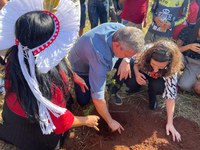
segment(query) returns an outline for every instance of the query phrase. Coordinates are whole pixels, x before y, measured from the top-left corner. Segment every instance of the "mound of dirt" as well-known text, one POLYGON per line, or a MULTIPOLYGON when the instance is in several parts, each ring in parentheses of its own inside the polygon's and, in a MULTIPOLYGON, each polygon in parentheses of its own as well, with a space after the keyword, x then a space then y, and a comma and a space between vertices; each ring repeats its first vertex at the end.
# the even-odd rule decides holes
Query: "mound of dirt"
POLYGON ((125 129, 121 134, 116 132, 112 133, 109 129, 105 122, 101 119, 99 126, 101 132, 97 132, 93 129, 85 127, 78 128, 70 130, 68 137, 65 142, 65 149, 69 150, 155 150, 181 150, 179 149, 185 150, 192 149, 197 150, 200 145, 200 129, 197 124, 181 117, 175 118, 174 121, 174 125, 181 135, 182 139, 182 142, 172 142, 172 136, 167 136, 165 130, 166 120, 166 116, 164 112, 160 109, 153 111, 148 109, 148 103, 138 97, 128 101, 125 101, 122 106, 116 106, 109 102, 109 109, 113 118, 120 122, 125 129))

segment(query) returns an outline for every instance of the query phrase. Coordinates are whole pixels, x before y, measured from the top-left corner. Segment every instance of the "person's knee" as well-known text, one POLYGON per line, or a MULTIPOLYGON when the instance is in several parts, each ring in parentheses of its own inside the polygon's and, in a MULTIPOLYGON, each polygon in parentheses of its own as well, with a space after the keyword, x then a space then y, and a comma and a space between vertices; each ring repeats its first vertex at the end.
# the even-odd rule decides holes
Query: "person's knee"
POLYGON ((165 87, 164 83, 158 82, 153 83, 155 82, 151 83, 149 83, 149 87, 148 88, 151 93, 155 93, 157 95, 161 95, 164 91, 165 87))
POLYGON ((127 87, 129 92, 138 92, 139 91, 141 86, 138 84, 134 78, 130 79, 129 79, 124 83, 126 83, 126 87, 127 87))
MULTIPOLYGON (((87 90, 84 94, 82 91, 80 87, 78 86, 80 85, 75 84, 75 91, 76 97, 78 104, 82 106, 87 105, 90 101, 91 97, 90 92, 90 90, 87 90)), ((86 82, 87 84, 87 81, 86 82)))
POLYGON ((192 88, 193 84, 189 82, 186 82, 186 79, 185 81, 181 80, 179 80, 178 85, 180 88, 182 90, 190 92, 192 91, 192 88))
POLYGON ((197 81, 194 85, 194 86, 193 89, 194 87, 194 92, 199 95, 200 95, 200 81, 197 81))
POLYGON ((90 100, 90 98, 86 97, 77 97, 77 101, 79 105, 84 106, 88 104, 89 104, 90 100))

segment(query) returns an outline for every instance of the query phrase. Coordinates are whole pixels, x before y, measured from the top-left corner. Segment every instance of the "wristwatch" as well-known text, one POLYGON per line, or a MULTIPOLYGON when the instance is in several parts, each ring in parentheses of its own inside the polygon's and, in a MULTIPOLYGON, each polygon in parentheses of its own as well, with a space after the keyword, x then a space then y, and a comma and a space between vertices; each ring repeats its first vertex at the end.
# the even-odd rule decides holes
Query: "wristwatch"
POLYGON ((123 58, 124 61, 128 63, 130 63, 130 59, 128 58, 123 58))

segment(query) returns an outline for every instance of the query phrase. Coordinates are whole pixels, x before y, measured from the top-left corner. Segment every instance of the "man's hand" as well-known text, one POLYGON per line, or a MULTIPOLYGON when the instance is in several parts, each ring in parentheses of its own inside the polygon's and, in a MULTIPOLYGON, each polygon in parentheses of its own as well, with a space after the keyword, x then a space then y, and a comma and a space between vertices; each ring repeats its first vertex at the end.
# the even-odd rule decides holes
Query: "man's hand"
POLYGON ((145 74, 143 74, 139 72, 140 73, 135 74, 137 83, 140 85, 146 85, 146 77, 143 75, 145 74))
POLYGON ((108 109, 105 99, 101 100, 95 99, 93 99, 93 102, 97 111, 101 116, 107 123, 109 127, 110 127, 113 132, 117 130, 120 134, 123 129, 124 131, 124 129, 118 122, 113 119, 112 118, 108 110, 108 109))
POLYGON ((131 78, 131 74, 130 63, 125 62, 127 61, 122 60, 118 69, 117 75, 121 76, 120 77, 120 80, 124 79, 122 78, 127 79, 128 77, 131 78))
POLYGON ((174 142, 177 140, 179 143, 181 140, 181 136, 177 130, 175 128, 173 124, 167 124, 166 127, 166 134, 169 135, 171 131, 172 137, 174 142))
POLYGON ((87 92, 85 91, 89 89, 87 85, 83 79, 75 73, 73 73, 74 82, 79 85, 83 93, 87 92))
POLYGON ((116 120, 112 119, 108 124, 112 131, 112 132, 117 131, 121 134, 122 131, 124 131, 124 129, 116 120))

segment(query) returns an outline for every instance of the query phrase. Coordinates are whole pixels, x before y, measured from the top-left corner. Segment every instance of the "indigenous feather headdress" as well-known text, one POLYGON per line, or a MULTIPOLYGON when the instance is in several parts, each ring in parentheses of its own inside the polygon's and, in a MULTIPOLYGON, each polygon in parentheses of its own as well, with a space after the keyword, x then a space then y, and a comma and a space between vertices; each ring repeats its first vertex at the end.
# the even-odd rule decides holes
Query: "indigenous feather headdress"
POLYGON ((49 112, 51 112, 54 116, 58 117, 65 113, 66 109, 58 106, 54 104, 41 95, 43 94, 40 92, 38 82, 36 78, 35 71, 35 65, 41 73, 46 73, 58 64, 68 53, 76 40, 78 36, 79 27, 80 21, 80 11, 79 0, 76 4, 71 0, 10 0, 2 9, 0 13, 0 50, 4 50, 9 48, 15 44, 19 45, 18 46, 18 56, 21 69, 24 76, 32 92, 37 100, 39 110, 40 120, 40 126, 43 134, 50 134, 55 128, 50 116, 49 112), (49 14, 53 18, 55 26, 54 32, 50 39, 41 45, 30 50, 26 45, 22 45, 18 39, 15 39, 15 24, 18 18, 23 15, 32 11, 44 11, 44 13, 49 14), (26 51, 26 58, 28 61, 30 69, 30 74, 28 71, 24 61, 25 57, 24 54, 26 51))

